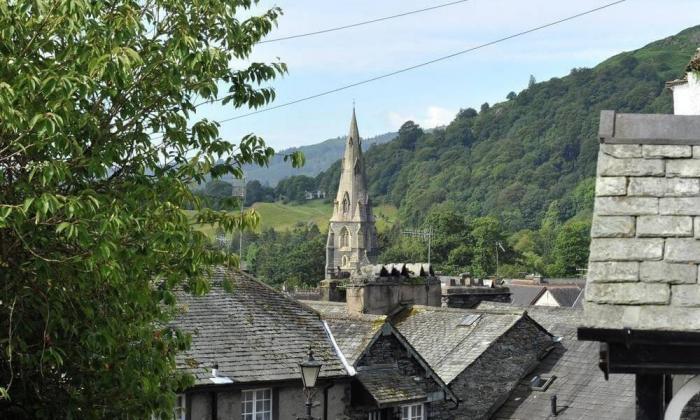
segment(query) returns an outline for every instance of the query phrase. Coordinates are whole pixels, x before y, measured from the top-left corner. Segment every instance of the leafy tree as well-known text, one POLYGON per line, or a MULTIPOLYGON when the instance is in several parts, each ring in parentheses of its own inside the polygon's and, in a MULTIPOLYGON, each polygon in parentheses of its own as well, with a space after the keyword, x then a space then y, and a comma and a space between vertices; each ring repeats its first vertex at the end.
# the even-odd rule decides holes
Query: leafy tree
POLYGON ((258 180, 254 180, 247 183, 246 188, 246 198, 245 205, 249 206, 257 202, 273 202, 275 199, 274 189, 271 187, 263 185, 258 180))
POLYGON ((276 232, 271 229, 265 231, 246 248, 246 259, 249 269, 257 276, 264 279, 272 285, 279 286, 285 283, 291 286, 314 286, 324 277, 326 236, 320 232, 316 224, 308 225, 301 224, 296 226, 290 231, 276 232))
POLYGON ((548 269, 550 275, 557 276, 570 276, 579 274, 578 269, 585 268, 587 264, 589 251, 590 239, 590 229, 591 225, 589 221, 571 220, 562 226, 557 235, 554 247, 554 265, 548 269))
POLYGON ((219 98, 224 105, 259 107, 274 99, 274 91, 265 83, 287 70, 283 64, 246 63, 254 45, 273 28, 281 12, 277 7, 252 16, 247 10, 258 0, 205 1, 165 0, 50 1, 46 0, 0 2, 0 306, 0 418, 147 418, 152 412, 168 414, 176 392, 191 384, 191 378, 175 371, 175 354, 187 347, 188 337, 166 326, 175 306, 172 290, 180 285, 197 294, 207 291, 208 270, 214 265, 237 262, 207 245, 209 241, 180 210, 188 204, 195 208, 194 221, 221 227, 226 233, 257 223, 254 212, 241 216, 204 208, 188 187, 226 175, 240 177, 242 164, 265 164, 274 152, 253 134, 235 142, 220 137, 217 122, 195 118, 197 104, 219 98))
POLYGON ((471 235, 474 239, 473 246, 473 257, 471 271, 475 276, 482 277, 496 273, 496 253, 498 253, 499 263, 506 263, 511 255, 500 249, 501 245, 505 250, 508 245, 505 241, 500 221, 492 215, 475 219, 472 225, 471 235))
POLYGON ((528 88, 529 88, 533 87, 536 83, 536 79, 535 79, 534 75, 531 74, 529 78, 528 84, 528 88))
POLYGON ((484 113, 487 112, 490 108, 490 106, 488 102, 484 102, 480 107, 480 113, 484 113))
POLYGON ((517 96, 517 94, 515 92, 511 91, 511 93, 510 91, 506 97, 507 100, 514 100, 517 96))

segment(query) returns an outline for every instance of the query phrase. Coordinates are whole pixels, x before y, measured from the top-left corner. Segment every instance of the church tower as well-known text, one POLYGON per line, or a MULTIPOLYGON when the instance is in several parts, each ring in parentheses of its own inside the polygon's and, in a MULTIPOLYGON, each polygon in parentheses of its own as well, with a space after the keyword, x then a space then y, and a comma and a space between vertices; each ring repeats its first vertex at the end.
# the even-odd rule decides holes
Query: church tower
POLYGON ((349 133, 346 142, 344 154, 341 165, 341 173, 337 195, 333 207, 333 214, 331 218, 328 233, 326 256, 326 278, 336 277, 345 272, 351 275, 359 272, 361 266, 370 264, 377 249, 377 239, 371 205, 368 192, 360 139, 354 108, 349 133))

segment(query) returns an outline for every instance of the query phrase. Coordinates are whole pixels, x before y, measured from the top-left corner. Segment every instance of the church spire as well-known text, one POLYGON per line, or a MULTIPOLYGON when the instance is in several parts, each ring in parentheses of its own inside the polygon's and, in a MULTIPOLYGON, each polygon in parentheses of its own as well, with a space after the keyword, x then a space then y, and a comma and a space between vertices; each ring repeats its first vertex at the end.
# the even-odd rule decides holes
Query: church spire
POLYGON ((327 246, 327 262, 326 266, 327 274, 337 273, 338 269, 352 273, 357 272, 361 265, 367 264, 376 251, 376 232, 368 193, 360 137, 354 106, 341 166, 341 172, 336 199, 334 200, 333 214, 330 220, 329 235, 327 246))

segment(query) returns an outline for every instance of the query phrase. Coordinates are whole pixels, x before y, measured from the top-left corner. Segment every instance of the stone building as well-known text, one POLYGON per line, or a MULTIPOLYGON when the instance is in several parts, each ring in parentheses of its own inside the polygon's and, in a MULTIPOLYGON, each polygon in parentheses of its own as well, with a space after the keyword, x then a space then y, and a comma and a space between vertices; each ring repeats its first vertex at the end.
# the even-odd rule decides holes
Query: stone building
POLYGON ((329 226, 326 250, 326 278, 333 278, 342 277, 344 273, 351 275, 359 272, 360 267, 370 263, 377 250, 377 239, 372 208, 368 192, 360 138, 354 108, 341 165, 341 174, 336 198, 333 204, 333 212, 329 226))
POLYGON ((700 118, 698 104, 700 89, 697 79, 700 63, 700 52, 689 65, 686 79, 669 83, 674 95, 676 115, 619 114, 612 111, 602 111, 600 122, 600 146, 587 285, 584 306, 585 314, 578 332, 579 339, 600 342, 600 366, 605 374, 635 373, 637 398, 636 419, 643 419, 680 418, 689 400, 700 391, 700 376, 690 379, 676 375, 700 375, 700 284, 697 279, 700 260, 700 118))
POLYGON ((441 307, 441 292, 440 283, 427 265, 392 264, 387 266, 368 266, 363 268, 363 275, 351 278, 347 285, 347 302, 312 301, 305 303, 319 311, 348 362, 357 372, 352 390, 351 411, 353 419, 387 420, 392 419, 488 419, 500 406, 520 380, 530 372, 553 345, 552 336, 521 310, 512 309, 486 310, 467 310, 441 307))
POLYGON ((195 385, 178 396, 175 419, 182 420, 248 419, 271 420, 288 420, 304 415, 305 400, 298 363, 306 359, 310 348, 314 353, 314 357, 324 363, 320 375, 312 414, 318 419, 333 420, 346 418, 349 409, 352 368, 345 364, 325 325, 314 310, 274 290, 246 274, 218 269, 213 273, 211 291, 204 296, 194 296, 185 292, 177 293, 180 312, 172 324, 192 337, 191 348, 177 356, 178 368, 195 376, 195 385), (232 292, 224 291, 223 281, 230 281, 232 292))

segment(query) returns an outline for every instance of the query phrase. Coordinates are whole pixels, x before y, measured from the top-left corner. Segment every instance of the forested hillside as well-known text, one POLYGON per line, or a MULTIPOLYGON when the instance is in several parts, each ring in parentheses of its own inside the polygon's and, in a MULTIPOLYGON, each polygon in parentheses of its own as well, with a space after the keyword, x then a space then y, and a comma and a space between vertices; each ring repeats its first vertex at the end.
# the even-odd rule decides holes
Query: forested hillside
MULTIPOLYGON (((433 204, 451 200, 469 216, 495 215, 511 233, 524 228, 538 228, 550 204, 557 199, 562 221, 590 208, 598 145, 596 134, 600 110, 610 109, 622 112, 655 113, 672 113, 671 93, 664 89, 664 82, 682 76, 689 59, 700 43, 700 27, 695 27, 635 51, 614 56, 592 69, 574 69, 568 76, 534 84, 507 100, 490 107, 485 103, 478 112, 472 109, 462 110, 453 122, 445 128, 426 133, 410 121, 403 126, 397 139, 386 144, 374 146, 365 154, 367 174, 373 199, 379 202, 389 202, 400 208, 400 219, 409 224, 421 224, 433 204)), ((339 161, 316 178, 320 186, 334 193, 339 175, 339 161)))
MULTIPOLYGON (((484 103, 479 110, 463 109, 448 126, 427 132, 411 121, 404 123, 394 141, 367 148, 365 160, 370 192, 374 204, 386 203, 398 207, 397 224, 380 235, 381 262, 426 261, 426 245, 401 234, 405 227, 431 227, 434 231, 432 261, 440 271, 453 274, 469 271, 478 276, 492 275, 515 276, 535 272, 551 276, 579 275, 586 266, 598 144, 597 133, 600 110, 608 109, 620 112, 649 113, 672 113, 672 98, 664 83, 684 75, 687 63, 700 43, 700 25, 631 52, 619 54, 592 68, 573 69, 569 75, 539 83, 532 80, 529 87, 521 92, 504 94, 505 100, 492 106, 484 103)), ((295 190, 318 188, 335 197, 341 164, 337 162, 314 178, 292 177, 280 182, 278 194, 290 197, 295 190)), ((287 251, 257 253, 246 258, 257 273, 266 261, 283 261, 287 251)), ((269 234, 259 238, 258 250, 274 250, 277 243, 293 243, 289 237, 280 239, 269 234)), ((313 284, 319 277, 296 271, 295 278, 302 283, 313 284)), ((312 237, 322 245, 322 236, 307 228, 292 237, 312 237)), ((319 255, 314 267, 323 265, 322 249, 308 255, 319 255)))

